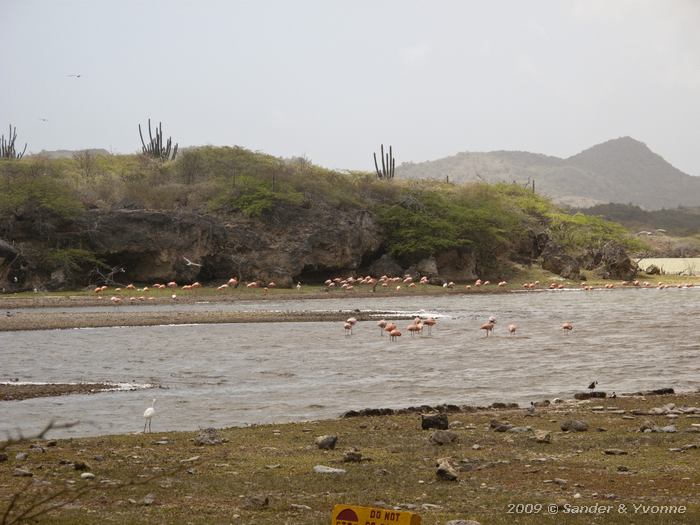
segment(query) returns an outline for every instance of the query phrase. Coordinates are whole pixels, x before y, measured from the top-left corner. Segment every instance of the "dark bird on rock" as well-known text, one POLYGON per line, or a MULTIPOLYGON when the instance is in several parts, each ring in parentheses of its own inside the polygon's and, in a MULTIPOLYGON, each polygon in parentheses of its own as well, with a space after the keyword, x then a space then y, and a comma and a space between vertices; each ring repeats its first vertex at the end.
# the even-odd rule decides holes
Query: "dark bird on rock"
POLYGON ((590 385, 589 383, 588 389, 592 389, 591 390, 595 389, 595 388, 598 383, 597 381, 593 381, 590 385))

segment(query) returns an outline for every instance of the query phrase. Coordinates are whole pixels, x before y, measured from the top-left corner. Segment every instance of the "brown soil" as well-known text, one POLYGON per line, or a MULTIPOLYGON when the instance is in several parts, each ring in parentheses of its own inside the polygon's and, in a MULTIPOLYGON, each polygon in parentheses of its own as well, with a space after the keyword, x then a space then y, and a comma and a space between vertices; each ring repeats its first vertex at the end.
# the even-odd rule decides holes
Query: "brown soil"
POLYGON ((70 394, 86 394, 98 392, 113 388, 114 385, 102 383, 83 383, 81 384, 56 384, 34 385, 26 385, 0 384, 0 401, 14 401, 42 397, 51 397, 70 394))

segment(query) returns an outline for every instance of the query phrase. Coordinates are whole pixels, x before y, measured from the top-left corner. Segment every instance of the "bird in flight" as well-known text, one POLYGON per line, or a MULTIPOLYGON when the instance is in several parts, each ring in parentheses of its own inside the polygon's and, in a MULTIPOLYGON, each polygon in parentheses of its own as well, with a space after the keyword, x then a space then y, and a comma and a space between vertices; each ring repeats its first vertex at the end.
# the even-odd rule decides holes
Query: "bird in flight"
POLYGON ((39 117, 39 121, 40 120, 43 122, 48 122, 48 119, 47 118, 39 117))
POLYGON ((69 74, 65 76, 77 78, 81 78, 82 75, 80 74, 69 74))
POLYGON ((183 259, 186 261, 187 265, 187 266, 191 266, 202 267, 202 264, 195 263, 183 256, 183 259))

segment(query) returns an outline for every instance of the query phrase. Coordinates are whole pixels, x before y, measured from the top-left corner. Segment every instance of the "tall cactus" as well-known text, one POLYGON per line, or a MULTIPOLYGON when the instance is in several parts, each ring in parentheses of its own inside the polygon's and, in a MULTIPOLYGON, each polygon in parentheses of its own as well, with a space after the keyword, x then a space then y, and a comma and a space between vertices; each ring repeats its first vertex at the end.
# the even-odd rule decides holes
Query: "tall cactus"
POLYGON ((21 159, 26 151, 27 145, 25 142, 24 148, 20 154, 15 149, 15 143, 17 135, 16 132, 16 127, 13 128, 10 123, 8 139, 6 139, 4 135, 0 136, 0 159, 21 159))
POLYGON ((379 179, 391 179, 394 177, 395 167, 395 159, 393 156, 392 145, 389 146, 389 152, 385 154, 383 143, 380 147, 381 155, 381 159, 382 167, 380 172, 375 151, 374 155, 373 153, 376 174, 379 179))
POLYGON ((149 144, 146 144, 144 140, 140 123, 139 126, 139 132, 142 144, 143 153, 157 159, 164 160, 174 160, 177 154, 178 144, 175 144, 171 154, 171 150, 172 142, 170 136, 164 146, 163 142, 162 123, 159 122, 159 126, 155 130, 155 137, 153 137, 150 118, 149 117, 148 122, 149 144))

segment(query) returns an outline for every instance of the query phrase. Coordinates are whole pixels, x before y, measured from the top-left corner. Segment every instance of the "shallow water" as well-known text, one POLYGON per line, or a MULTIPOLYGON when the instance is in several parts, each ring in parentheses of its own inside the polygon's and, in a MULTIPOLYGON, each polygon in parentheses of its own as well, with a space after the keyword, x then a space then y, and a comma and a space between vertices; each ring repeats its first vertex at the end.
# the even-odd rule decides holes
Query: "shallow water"
POLYGON ((596 378, 602 390, 621 392, 668 386, 684 391, 700 387, 698 372, 700 289, 640 289, 620 291, 521 293, 363 299, 342 298, 326 300, 243 302, 232 305, 180 305, 187 308, 249 310, 369 310, 426 311, 443 316, 431 335, 411 337, 405 329, 407 321, 397 322, 404 334, 396 344, 381 336, 375 322, 360 322, 351 336, 344 336, 342 323, 310 322, 103 328, 0 333, 1 380, 159 383, 163 389, 43 398, 0 403, 0 432, 20 428, 27 432, 43 426, 50 418, 82 421, 79 426, 52 434, 56 436, 125 433, 143 430, 142 411, 157 398, 153 431, 181 430, 334 417, 349 409, 443 403, 486 404, 496 401, 528 402, 537 399, 570 396, 596 378), (478 327, 492 314, 499 320, 494 335, 486 339, 478 327), (512 322, 520 326, 516 336, 507 335, 506 326, 512 322), (570 334, 559 327, 569 319, 576 325, 570 334))

